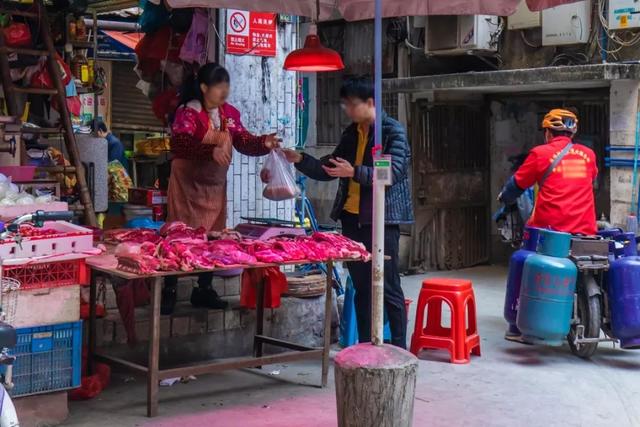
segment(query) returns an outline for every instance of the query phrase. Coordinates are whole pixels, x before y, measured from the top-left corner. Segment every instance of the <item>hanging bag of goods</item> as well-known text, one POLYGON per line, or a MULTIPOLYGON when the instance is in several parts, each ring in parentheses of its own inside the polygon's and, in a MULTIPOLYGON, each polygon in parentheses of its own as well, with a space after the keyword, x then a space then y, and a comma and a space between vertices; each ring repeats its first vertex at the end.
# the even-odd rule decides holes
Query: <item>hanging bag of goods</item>
POLYGON ((263 171, 267 171, 270 178, 269 182, 265 187, 263 191, 263 196, 269 200, 280 201, 295 198, 298 194, 298 188, 295 179, 295 175, 283 152, 279 149, 274 149, 268 155, 263 167, 263 171))
POLYGON ((7 27, 2 30, 3 31, 6 45, 10 47, 27 47, 31 46, 32 42, 31 33, 29 27, 26 23, 12 21, 7 27))

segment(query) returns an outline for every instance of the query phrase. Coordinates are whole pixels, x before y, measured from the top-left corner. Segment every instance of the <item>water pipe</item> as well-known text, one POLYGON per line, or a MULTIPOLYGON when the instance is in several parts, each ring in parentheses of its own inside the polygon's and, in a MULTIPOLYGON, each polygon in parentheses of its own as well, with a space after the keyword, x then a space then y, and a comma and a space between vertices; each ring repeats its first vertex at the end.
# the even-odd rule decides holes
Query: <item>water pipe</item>
POLYGON ((640 212, 640 204, 638 198, 638 190, 637 186, 638 182, 638 162, 640 147, 640 111, 638 111, 636 118, 635 148, 634 152, 633 167, 632 192, 631 206, 631 210, 630 214, 634 215, 637 217, 640 212), (633 208, 635 202, 635 210, 633 208))

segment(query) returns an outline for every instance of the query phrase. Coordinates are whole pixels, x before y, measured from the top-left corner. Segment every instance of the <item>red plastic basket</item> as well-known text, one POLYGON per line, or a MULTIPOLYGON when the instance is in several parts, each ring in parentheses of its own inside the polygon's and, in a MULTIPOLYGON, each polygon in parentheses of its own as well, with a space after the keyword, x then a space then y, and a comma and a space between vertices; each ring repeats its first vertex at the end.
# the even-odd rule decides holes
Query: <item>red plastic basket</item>
POLYGON ((21 282, 20 290, 29 289, 50 288, 74 285, 85 285, 89 284, 90 273, 84 258, 79 259, 53 262, 30 263, 12 266, 3 266, 3 276, 13 278, 21 282))

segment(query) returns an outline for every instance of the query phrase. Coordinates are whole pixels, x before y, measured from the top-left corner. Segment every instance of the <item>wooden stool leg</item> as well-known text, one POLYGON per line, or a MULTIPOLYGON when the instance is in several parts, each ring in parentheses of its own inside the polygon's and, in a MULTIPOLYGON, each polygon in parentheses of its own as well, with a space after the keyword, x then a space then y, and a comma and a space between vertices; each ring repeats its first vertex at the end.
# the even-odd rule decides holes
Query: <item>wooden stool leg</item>
POLYGON ((151 309, 149 325, 148 371, 147 376, 147 416, 152 417, 156 416, 158 411, 159 369, 160 333, 160 310, 161 290, 163 282, 163 277, 155 277, 151 286, 151 309))

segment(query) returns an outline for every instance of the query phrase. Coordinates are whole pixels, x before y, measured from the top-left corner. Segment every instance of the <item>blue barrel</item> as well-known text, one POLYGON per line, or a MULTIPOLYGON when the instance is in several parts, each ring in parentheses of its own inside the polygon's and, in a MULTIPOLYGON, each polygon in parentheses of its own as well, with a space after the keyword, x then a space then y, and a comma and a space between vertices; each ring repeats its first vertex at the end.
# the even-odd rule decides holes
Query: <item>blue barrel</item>
POLYGON ((608 276, 608 287, 607 291, 609 301, 612 333, 614 337, 620 340, 621 347, 627 349, 640 349, 640 259, 637 255, 636 237, 632 235, 630 239, 625 242, 625 253, 610 264, 608 276))
POLYGON ((561 345, 569 331, 573 308, 573 303, 577 277, 577 268, 574 263, 567 258, 571 244, 571 234, 541 230, 537 253, 528 257, 524 263, 519 308, 517 315, 517 325, 526 341, 543 343, 551 345, 561 345))
POLYGON ((510 334, 515 334, 519 335, 520 333, 516 326, 517 312, 521 287, 522 275, 524 264, 527 258, 535 253, 538 243, 539 233, 540 229, 532 227, 525 227, 524 231, 522 248, 513 253, 509 262, 509 268, 504 307, 504 317, 508 324, 508 330, 510 334))

